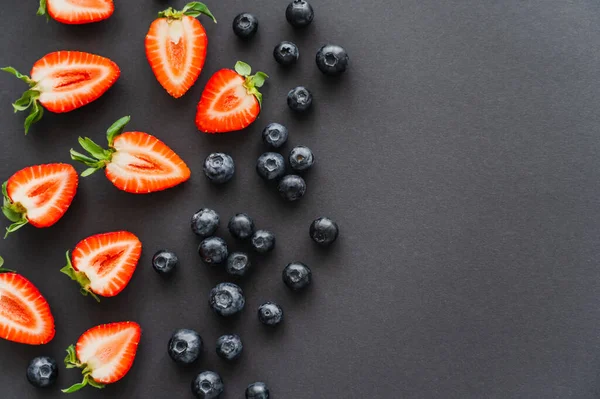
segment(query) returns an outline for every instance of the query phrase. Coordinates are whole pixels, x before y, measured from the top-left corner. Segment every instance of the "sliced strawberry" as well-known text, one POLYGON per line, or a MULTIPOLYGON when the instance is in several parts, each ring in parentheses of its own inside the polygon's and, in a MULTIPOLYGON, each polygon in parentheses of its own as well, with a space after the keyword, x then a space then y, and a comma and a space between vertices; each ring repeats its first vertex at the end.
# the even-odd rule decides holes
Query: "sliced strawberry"
POLYGON ((86 164, 89 168, 83 172, 81 176, 87 176, 100 169, 106 168, 105 173, 108 179, 118 188, 124 191, 138 194, 149 193, 164 190, 175 186, 188 180, 191 173, 184 161, 169 147, 155 137, 143 132, 122 132, 131 117, 127 116, 120 119, 109 128, 107 134, 109 149, 103 149, 88 138, 79 138, 79 143, 91 156, 85 155, 71 149, 71 158, 86 164))
POLYGON ((240 130, 245 128, 255 121, 259 114, 262 101, 262 95, 258 90, 264 83, 268 76, 262 72, 258 72, 254 75, 250 75, 252 67, 238 60, 235 66, 235 70, 225 69, 216 72, 208 81, 197 108, 196 125, 200 131, 208 133, 220 133, 240 130))
POLYGON ((68 164, 57 163, 31 166, 18 171, 5 182, 2 187, 4 198, 2 210, 4 214, 13 224, 7 228, 6 235, 17 230, 28 223, 39 228, 50 227, 62 217, 69 207, 76 193, 78 185, 78 176, 74 168, 68 164))
POLYGON ((36 15, 50 17, 59 22, 66 24, 84 24, 102 21, 110 17, 114 11, 114 7, 113 0, 40 0, 40 6, 36 15))
POLYGON ((15 112, 25 110, 31 107, 30 113, 26 119, 24 125, 26 134, 31 125, 40 120, 43 114, 43 109, 40 105, 52 112, 59 113, 68 112, 85 105, 97 99, 109 89, 120 76, 120 69, 114 62, 106 58, 93 54, 75 51, 58 51, 47 55, 35 63, 31 71, 31 77, 23 75, 11 67, 2 68, 2 70, 10 73, 28 84, 30 88, 13 105, 15 112))
POLYGON ((205 29, 200 22, 195 18, 204 13, 216 22, 214 17, 205 5, 199 2, 188 3, 180 12, 170 8, 159 13, 159 17, 151 25, 145 39, 146 55, 149 63, 158 81, 172 97, 178 98, 182 96, 193 86, 202 70, 206 57, 208 40, 205 29))
POLYGON ((118 231, 109 233, 99 234, 86 238, 78 243, 70 256, 67 251, 67 264, 61 271, 76 281, 81 285, 81 291, 83 295, 91 294, 99 302, 97 295, 108 297, 116 296, 127 286, 135 270, 141 254, 142 245, 138 237, 128 231, 118 231))
POLYGON ((141 335, 141 328, 136 322, 120 322, 96 326, 88 330, 78 339, 76 346, 71 345, 67 350, 68 354, 65 359, 66 368, 82 368, 83 381, 61 391, 65 393, 75 392, 88 385, 98 388, 103 388, 105 384, 114 383, 124 377, 133 365, 141 335))

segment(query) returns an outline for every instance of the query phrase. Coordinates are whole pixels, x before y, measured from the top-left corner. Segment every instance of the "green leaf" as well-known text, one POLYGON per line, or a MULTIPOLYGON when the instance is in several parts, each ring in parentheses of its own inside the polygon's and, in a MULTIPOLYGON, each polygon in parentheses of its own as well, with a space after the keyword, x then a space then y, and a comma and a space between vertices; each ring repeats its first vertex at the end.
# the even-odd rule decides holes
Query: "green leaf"
POLYGON ((99 383, 95 381, 92 377, 89 377, 88 380, 89 385, 93 387, 98 389, 102 389, 105 388, 105 384, 99 383))
POLYGON ((43 114, 43 107, 40 106, 38 101, 36 100, 32 102, 33 107, 28 116, 25 120, 24 124, 25 134, 27 134, 31 125, 37 122, 42 118, 43 114))
POLYGON ((107 152, 101 147, 88 137, 79 137, 78 141, 82 148, 86 150, 90 155, 98 160, 102 160, 107 158, 107 152))
POLYGON ((251 83, 254 87, 259 88, 263 86, 266 80, 269 76, 266 74, 262 72, 257 72, 256 74, 250 77, 251 81, 251 83))
POLYGON ((210 11, 206 5, 200 2, 190 2, 182 9, 181 13, 184 15, 190 16, 195 18, 203 14, 209 17, 217 24, 217 21, 213 14, 210 11))
POLYGON ((2 193, 4 198, 10 200, 8 196, 7 189, 7 181, 5 181, 2 185, 2 193))
POLYGON ((64 393, 72 393, 78 391, 86 386, 88 383, 89 382, 88 377, 84 377, 83 381, 81 383, 77 383, 66 389, 64 389, 60 390, 64 393))
POLYGON ((90 290, 90 280, 84 272, 77 271, 73 268, 69 254, 69 250, 66 253, 66 257, 67 265, 60 269, 62 273, 68 276, 73 280, 77 282, 81 287, 80 291, 82 295, 86 296, 91 295, 97 302, 101 302, 98 296, 90 290))
POLYGON ((47 12, 47 0, 40 0, 40 5, 38 9, 36 14, 39 16, 46 16, 47 21, 51 18, 47 12))
POLYGON ((250 65, 247 64, 241 61, 238 61, 235 65, 235 71, 240 75, 245 77, 250 75, 252 70, 250 66, 250 65))
POLYGON ((14 210, 9 206, 3 206, 2 208, 2 212, 6 218, 10 221, 14 223, 18 222, 23 218, 22 214, 17 212, 14 210))
POLYGON ((4 237, 6 239, 10 233, 17 231, 19 229, 27 224, 28 224, 28 220, 25 218, 22 219, 12 224, 8 227, 6 229, 6 233, 4 237))
POLYGON ((15 271, 10 269, 7 269, 2 267, 4 264, 4 260, 0 255, 0 273, 4 273, 11 272, 15 273, 15 271))
POLYGON ((255 89, 251 90, 251 94, 253 94, 256 98, 259 103, 259 106, 262 107, 262 93, 260 93, 257 89, 253 88, 255 89))
POLYGON ((73 149, 70 149, 71 160, 75 160, 81 162, 89 166, 97 164, 100 161, 96 159, 83 154, 78 152, 73 149))
POLYGON ((122 133, 125 127, 130 121, 131 117, 130 116, 126 116, 121 118, 112 124, 107 131, 108 146, 112 146, 115 138, 122 133))
POLYGON ((40 92, 35 90, 26 90, 21 97, 12 104, 15 112, 23 111, 29 108, 38 97, 39 99, 40 92))
POLYGON ((83 171, 80 175, 82 177, 87 177, 91 175, 97 171, 101 169, 102 168, 98 168, 90 167, 83 171))
POLYGON ((67 368, 70 368, 79 367, 79 364, 77 360, 76 354, 75 347, 74 345, 71 345, 66 349, 67 355, 64 360, 64 363, 67 368))
POLYGON ((0 70, 7 72, 13 75, 24 82, 28 84, 32 87, 37 83, 33 81, 29 76, 25 75, 22 74, 12 67, 3 67, 5 68, 0 68, 0 70))

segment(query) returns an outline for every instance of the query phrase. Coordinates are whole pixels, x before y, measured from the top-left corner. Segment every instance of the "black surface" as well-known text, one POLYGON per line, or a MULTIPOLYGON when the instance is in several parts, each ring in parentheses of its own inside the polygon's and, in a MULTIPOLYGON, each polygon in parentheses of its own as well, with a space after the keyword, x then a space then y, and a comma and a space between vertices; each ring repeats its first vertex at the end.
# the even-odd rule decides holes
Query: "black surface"
POLYGON ((595 0, 482 1, 386 0, 313 1, 316 17, 310 28, 295 32, 285 20, 286 0, 210 2, 219 25, 202 18, 209 36, 208 59, 199 81, 185 97, 174 101, 157 83, 144 56, 144 35, 156 12, 170 4, 181 7, 185 1, 118 0, 115 15, 103 24, 67 27, 35 16, 36 2, 7 2, 0 10, 4 33, 0 38, 0 63, 27 72, 35 61, 55 49, 85 50, 112 58, 122 68, 122 77, 102 99, 70 114, 48 115, 25 137, 22 132, 23 115, 13 115, 10 104, 26 87, 8 74, 0 76, 0 110, 2 149, 0 176, 7 178, 20 168, 36 163, 69 161, 68 151, 83 133, 101 142, 106 128, 123 114, 133 116, 129 128, 156 134, 181 155, 193 171, 189 183, 156 195, 137 196, 117 191, 100 173, 82 180, 72 208, 54 228, 40 231, 28 226, 0 244, 7 267, 18 269, 41 289, 54 311, 57 329, 55 340, 41 348, 0 341, 0 397, 21 399, 63 397, 58 390, 79 380, 78 371, 62 369, 55 390, 37 391, 26 382, 25 371, 30 358, 47 353, 62 360, 65 348, 87 329, 101 323, 134 319, 144 328, 136 363, 124 380, 99 392, 88 388, 73 398, 191 398, 190 381, 202 369, 218 370, 226 384, 225 398, 241 398, 248 383, 264 379, 274 398, 597 398, 600 394, 600 306, 600 244, 600 114, 600 7, 595 0), (225 223, 235 212, 248 212, 258 226, 277 233, 277 249, 270 255, 253 259, 254 271, 242 284, 248 305, 239 319, 223 320, 212 313, 207 303, 209 289, 229 276, 202 264, 195 250, 200 240, 190 232, 189 217, 201 207, 213 207, 222 215, 221 233, 235 249, 244 249, 227 234, 225 223), (140 236, 145 249, 131 284, 118 297, 98 303, 83 296, 59 270, 64 264, 64 253, 87 235, 124 228, 140 236), (244 132, 210 137, 195 131, 195 107, 208 76, 221 67, 232 67, 239 58, 270 74, 261 119, 244 132), (296 203, 288 204, 254 172, 256 158, 265 150, 259 134, 268 121, 282 122, 291 129, 284 155, 295 145, 308 145, 318 161, 307 176, 307 195, 296 203), (238 333, 244 341, 245 352, 237 364, 227 364, 207 349, 198 365, 184 371, 169 359, 166 345, 174 328, 198 329, 209 349, 223 333, 238 333), (350 56, 350 69, 340 80, 326 78, 317 70, 313 54, 327 41, 345 46, 350 56), (229 151, 236 161, 236 177, 223 188, 210 185, 202 172, 202 161, 212 151, 229 151), (314 279, 309 291, 296 296, 281 283, 281 269, 292 260, 310 265, 314 279), (340 223, 340 237, 332 248, 318 249, 307 234, 311 220, 325 214, 340 223), (160 248, 174 249, 181 260, 175 279, 165 282, 151 268, 151 255, 160 248), (315 104, 309 116, 293 115, 285 103, 287 91, 304 84, 314 93, 315 104), (253 12, 261 21, 258 35, 247 44, 235 38, 230 22, 241 11, 253 12), (287 320, 278 329, 267 329, 258 322, 255 307, 270 299, 283 305, 287 320), (301 50, 299 64, 289 70, 280 69, 272 57, 272 48, 283 39, 296 42, 301 50))

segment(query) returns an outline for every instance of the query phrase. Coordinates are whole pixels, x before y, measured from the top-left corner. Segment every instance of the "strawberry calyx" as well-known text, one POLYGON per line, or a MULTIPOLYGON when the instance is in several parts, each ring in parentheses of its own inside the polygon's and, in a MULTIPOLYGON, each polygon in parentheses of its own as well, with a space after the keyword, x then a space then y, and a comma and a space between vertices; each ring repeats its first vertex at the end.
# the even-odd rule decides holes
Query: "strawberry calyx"
POLYGON ((4 268, 2 267, 4 263, 4 259, 0 256, 0 273, 16 273, 16 271, 9 269, 4 268))
POLYGON ((11 74, 29 85, 30 89, 25 91, 21 97, 12 104, 15 112, 24 111, 31 108, 30 112, 24 123, 25 134, 27 134, 29 129, 32 124, 37 122, 42 118, 44 109, 39 102, 39 98, 41 94, 41 90, 36 90, 37 82, 33 81, 29 76, 22 74, 12 67, 0 68, 0 69, 11 74))
POLYGON ((237 61, 235 67, 235 71, 240 75, 246 79, 243 85, 246 89, 248 94, 254 95, 258 101, 260 106, 262 107, 262 93, 257 89, 263 86, 266 80, 269 76, 263 72, 258 72, 253 75, 251 75, 252 70, 251 66, 241 61, 237 61))
POLYGON ((19 202, 15 203, 9 198, 7 191, 7 181, 2 184, 3 203, 2 208, 2 212, 7 219, 13 222, 10 226, 6 228, 5 238, 11 233, 15 231, 28 224, 28 220, 26 216, 27 212, 26 208, 21 204, 19 202))
POLYGON ((50 17, 47 11, 47 0, 40 0, 40 4, 38 9, 36 15, 41 16, 45 16, 48 22, 50 19, 50 17))
POLYGON ((70 393, 75 392, 79 390, 88 385, 100 389, 104 388, 106 384, 99 383, 94 380, 91 376, 93 370, 86 364, 80 362, 78 361, 74 345, 70 345, 67 349, 67 355, 64 360, 64 363, 67 369, 74 368, 78 368, 82 369, 83 380, 79 383, 77 383, 68 388, 60 390, 64 393, 70 393))
POLYGON ((80 293, 84 296, 91 296, 98 302, 100 302, 100 298, 91 290, 90 286, 91 282, 85 273, 74 269, 71 262, 69 251, 67 251, 66 254, 67 265, 63 267, 60 271, 68 276, 73 280, 77 282, 81 286, 80 293))
POLYGON ((203 14, 209 17, 216 23, 218 23, 216 19, 205 4, 200 2, 191 2, 186 4, 182 10, 176 10, 172 7, 169 8, 158 13, 158 18, 166 18, 170 20, 176 20, 180 19, 184 16, 190 16, 195 18, 203 14))

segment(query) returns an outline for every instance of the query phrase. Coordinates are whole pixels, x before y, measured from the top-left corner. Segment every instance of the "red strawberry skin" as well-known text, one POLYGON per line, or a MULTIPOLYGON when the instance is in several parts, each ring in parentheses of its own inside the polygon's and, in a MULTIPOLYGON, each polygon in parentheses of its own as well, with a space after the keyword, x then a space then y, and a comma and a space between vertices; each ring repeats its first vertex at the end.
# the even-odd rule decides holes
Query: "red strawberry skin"
POLYGON ((66 24, 84 24, 102 21, 109 18, 114 13, 114 5, 113 0, 47 0, 47 13, 56 21, 66 24))

